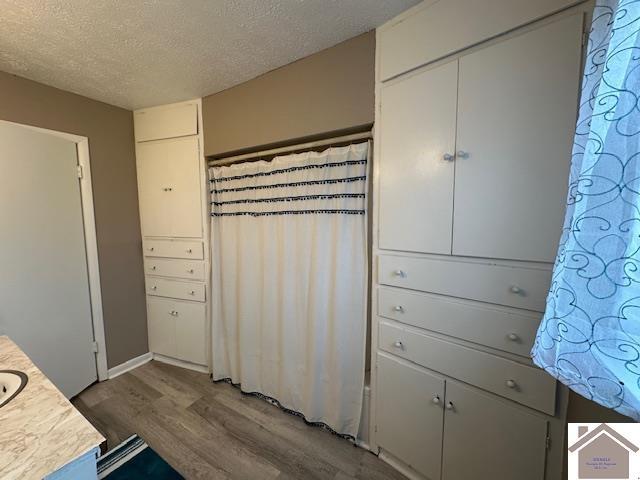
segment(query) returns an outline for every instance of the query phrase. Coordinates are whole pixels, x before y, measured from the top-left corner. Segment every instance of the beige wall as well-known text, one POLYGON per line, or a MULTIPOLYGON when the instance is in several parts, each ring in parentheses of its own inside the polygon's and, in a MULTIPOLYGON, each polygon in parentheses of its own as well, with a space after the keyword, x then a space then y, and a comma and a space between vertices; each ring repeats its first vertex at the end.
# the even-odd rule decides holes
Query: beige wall
POLYGON ((144 281, 137 195, 132 112, 5 73, 0 71, 0 119, 89 137, 96 224, 108 363, 110 368, 148 351, 144 281))
POLYGON ((216 155, 321 135, 330 132, 346 131, 372 124, 374 120, 374 89, 375 35, 373 31, 353 38, 337 45, 214 95, 203 98, 204 155, 216 155))

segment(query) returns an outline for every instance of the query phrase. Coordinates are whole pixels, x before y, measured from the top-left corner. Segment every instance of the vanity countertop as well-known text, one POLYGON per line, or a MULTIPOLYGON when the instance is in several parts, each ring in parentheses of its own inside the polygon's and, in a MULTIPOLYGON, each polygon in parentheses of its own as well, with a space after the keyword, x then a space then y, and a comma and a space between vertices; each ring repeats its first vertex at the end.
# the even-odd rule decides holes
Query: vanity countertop
POLYGON ((0 409, 0 476, 3 480, 18 479, 41 479, 98 446, 104 441, 103 437, 73 406, 17 345, 6 336, 0 336, 0 369, 11 369, 25 372, 29 377, 27 385, 21 393, 5 406, 0 409))

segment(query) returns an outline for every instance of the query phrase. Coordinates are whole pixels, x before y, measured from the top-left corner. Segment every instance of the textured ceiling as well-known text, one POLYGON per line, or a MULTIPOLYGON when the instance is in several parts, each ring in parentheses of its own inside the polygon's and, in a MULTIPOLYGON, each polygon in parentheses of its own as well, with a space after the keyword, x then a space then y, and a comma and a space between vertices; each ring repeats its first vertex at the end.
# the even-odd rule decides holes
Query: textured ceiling
POLYGON ((0 70, 8 72, 122 107, 133 109, 203 96, 225 89, 374 28, 419 0, 84 0, 0 0, 0 70))

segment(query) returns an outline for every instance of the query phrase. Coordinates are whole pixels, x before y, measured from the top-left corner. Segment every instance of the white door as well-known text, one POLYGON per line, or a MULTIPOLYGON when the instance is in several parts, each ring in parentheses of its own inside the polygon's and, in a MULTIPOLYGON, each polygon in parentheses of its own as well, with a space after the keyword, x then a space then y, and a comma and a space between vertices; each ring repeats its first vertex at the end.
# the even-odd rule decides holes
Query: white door
POLYGON ((523 408, 494 396, 451 380, 447 380, 442 465, 442 480, 494 479, 499 480, 540 480, 544 478, 546 451, 547 420, 540 415, 532 413, 523 408))
POLYGON ((384 85, 381 92, 379 177, 379 247, 385 249, 445 254, 451 254, 451 238, 453 207, 453 189, 454 167, 453 157, 455 145, 457 79, 458 62, 455 61, 384 85))
POLYGON ((187 137, 137 144, 137 153, 138 180, 142 230, 144 236, 195 237, 202 237, 201 190, 192 186, 200 184, 199 154, 197 137, 187 137))
POLYGON ((8 334, 67 397, 73 396, 97 380, 96 359, 92 349, 93 333, 81 199, 80 184, 77 172, 76 143, 17 125, 0 122, 0 334, 8 334))
POLYGON ((398 458, 431 480, 440 479, 444 393, 444 379, 428 373, 422 369, 401 362, 384 354, 378 354, 377 369, 377 397, 376 410, 377 440, 380 447, 398 458))
POLYGON ((562 227, 580 78, 582 14, 577 14, 460 58, 458 109, 457 150, 465 153, 456 157, 453 239, 453 254, 458 255, 549 262, 553 262, 562 227))

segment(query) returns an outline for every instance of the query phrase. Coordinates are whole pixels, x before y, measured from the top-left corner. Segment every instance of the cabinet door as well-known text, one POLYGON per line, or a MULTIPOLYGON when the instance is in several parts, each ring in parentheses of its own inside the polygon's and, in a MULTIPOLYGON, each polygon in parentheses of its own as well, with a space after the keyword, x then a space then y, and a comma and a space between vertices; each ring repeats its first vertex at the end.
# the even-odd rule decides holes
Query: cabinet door
POLYGON ((151 297, 147 297, 148 326, 149 348, 151 352, 157 353, 173 357, 176 357, 176 317, 171 313, 175 310, 173 301, 151 297))
POLYGON ((494 479, 499 480, 544 480, 547 426, 546 419, 492 395, 447 379, 446 388, 446 402, 444 427, 442 480, 494 479))
POLYGON ((377 361, 377 402, 376 407, 377 441, 382 448, 430 479, 435 480, 440 478, 444 388, 444 380, 423 370, 401 362, 380 352, 377 361))
POLYGON ((143 236, 202 237, 201 194, 198 142, 197 136, 137 144, 137 158, 140 210, 143 236))
POLYGON ((453 155, 455 146, 456 104, 457 75, 458 65, 455 61, 384 85, 381 92, 379 176, 379 246, 385 249, 447 254, 451 254, 451 230, 452 222, 454 161, 444 159, 446 155, 453 155))
POLYGON ((206 354, 205 304, 179 302, 176 306, 176 358, 198 364, 207 365, 206 354))
POLYGON ((453 254, 458 255, 549 262, 554 260, 563 221, 568 175, 576 116, 581 57, 582 14, 576 14, 460 58, 458 109, 457 150, 464 153, 456 157, 455 208, 453 234, 453 254))

